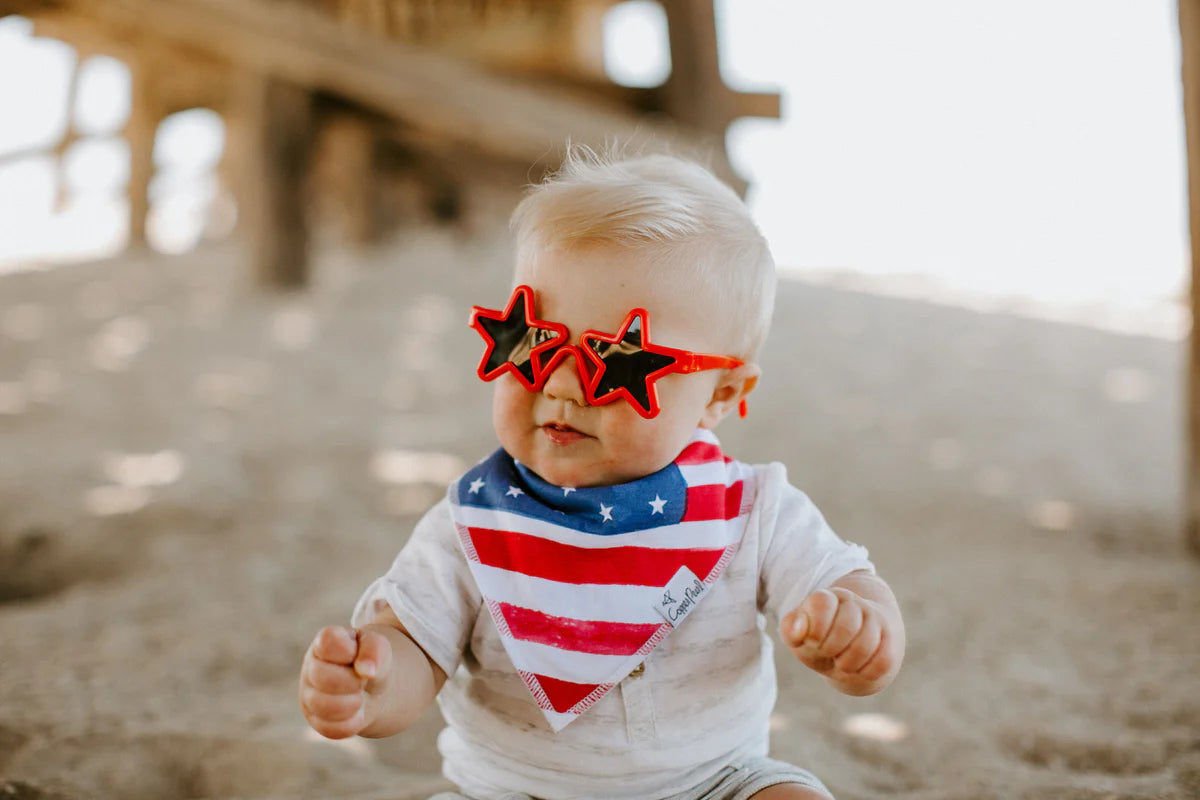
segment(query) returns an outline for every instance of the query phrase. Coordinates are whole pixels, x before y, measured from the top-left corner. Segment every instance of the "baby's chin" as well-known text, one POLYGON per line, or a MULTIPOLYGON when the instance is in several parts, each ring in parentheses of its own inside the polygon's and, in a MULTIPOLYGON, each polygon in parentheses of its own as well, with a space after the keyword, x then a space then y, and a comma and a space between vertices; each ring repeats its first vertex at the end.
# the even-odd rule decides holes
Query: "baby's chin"
POLYGON ((535 464, 525 464, 546 482, 559 487, 588 488, 621 484, 636 480, 650 473, 635 473, 627 469, 623 470, 612 465, 577 459, 563 458, 539 458, 535 464))
POLYGON ((527 464, 541 479, 552 485, 561 487, 582 488, 607 485, 608 481, 603 480, 603 476, 594 469, 588 469, 585 465, 564 463, 560 460, 556 459, 547 462, 539 459, 539 463, 532 465, 527 464))

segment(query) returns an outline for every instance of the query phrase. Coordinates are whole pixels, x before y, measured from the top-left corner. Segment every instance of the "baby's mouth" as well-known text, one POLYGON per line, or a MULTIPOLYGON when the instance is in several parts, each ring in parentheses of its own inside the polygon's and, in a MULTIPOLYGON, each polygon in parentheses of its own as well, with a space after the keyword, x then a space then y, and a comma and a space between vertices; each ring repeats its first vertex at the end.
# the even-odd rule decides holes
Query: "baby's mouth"
POLYGON ((564 423, 558 422, 551 422, 540 426, 543 432, 552 443, 559 445, 568 445, 590 437, 586 434, 564 423))

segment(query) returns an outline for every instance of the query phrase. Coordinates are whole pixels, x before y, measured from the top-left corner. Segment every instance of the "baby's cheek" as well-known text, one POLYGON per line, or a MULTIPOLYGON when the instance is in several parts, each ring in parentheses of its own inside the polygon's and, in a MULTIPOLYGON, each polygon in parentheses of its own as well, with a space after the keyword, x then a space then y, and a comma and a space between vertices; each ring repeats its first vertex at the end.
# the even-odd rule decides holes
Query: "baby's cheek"
POLYGON ((492 406, 493 427, 503 444, 505 437, 513 437, 530 424, 531 416, 531 400, 532 394, 519 385, 515 379, 505 374, 494 383, 492 406))
POLYGON ((628 479, 640 478, 658 471, 670 464, 683 448, 694 430, 694 426, 681 427, 668 424, 668 420, 660 419, 646 420, 633 412, 636 421, 627 419, 619 425, 614 425, 613 447, 609 449, 609 455, 629 473, 628 479))

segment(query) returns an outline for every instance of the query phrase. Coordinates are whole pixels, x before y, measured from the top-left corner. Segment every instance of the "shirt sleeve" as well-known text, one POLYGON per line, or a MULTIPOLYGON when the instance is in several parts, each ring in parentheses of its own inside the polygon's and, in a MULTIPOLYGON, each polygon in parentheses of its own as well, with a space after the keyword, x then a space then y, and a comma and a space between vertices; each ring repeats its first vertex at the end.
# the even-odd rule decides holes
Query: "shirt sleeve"
POLYGON ((482 604, 482 600, 458 543, 447 500, 442 498, 417 524, 409 540, 401 550, 387 572, 368 587, 356 604, 350 622, 356 627, 368 624, 383 605, 390 607, 417 644, 449 675, 453 675, 459 664, 482 604))
POLYGON ((761 526, 759 609, 778 618, 800 604, 812 592, 828 587, 845 575, 860 570, 876 573, 865 547, 845 541, 834 532, 812 500, 803 492, 787 482, 785 466, 774 463, 761 468, 760 478, 763 492, 761 526))

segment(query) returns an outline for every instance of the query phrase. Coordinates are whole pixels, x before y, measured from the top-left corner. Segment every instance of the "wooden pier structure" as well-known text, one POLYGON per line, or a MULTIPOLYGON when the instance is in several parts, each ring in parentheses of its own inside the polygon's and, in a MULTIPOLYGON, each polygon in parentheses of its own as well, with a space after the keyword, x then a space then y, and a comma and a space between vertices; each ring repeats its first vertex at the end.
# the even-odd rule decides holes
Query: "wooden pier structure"
POLYGON ((567 140, 599 147, 610 141, 662 141, 707 154, 726 181, 745 189, 725 155, 724 131, 739 116, 779 116, 779 95, 734 92, 720 79, 713 0, 667 0, 663 4, 670 28, 672 75, 662 87, 639 89, 617 86, 604 77, 603 19, 613 0, 4 0, 0 0, 0 14, 19 13, 33 20, 35 33, 63 40, 85 55, 104 53, 127 63, 132 75, 132 112, 125 132, 131 154, 129 242, 134 247, 144 242, 154 137, 161 119, 177 111, 204 106, 222 115, 228 132, 222 174, 228 178, 239 208, 239 232, 248 242, 253 271, 263 285, 299 287, 308 281, 306 193, 315 147, 332 148, 339 175, 334 187, 349 239, 369 242, 376 232, 373 185, 380 142, 395 142, 413 152, 452 158, 459 151, 530 165, 554 166, 567 140))

